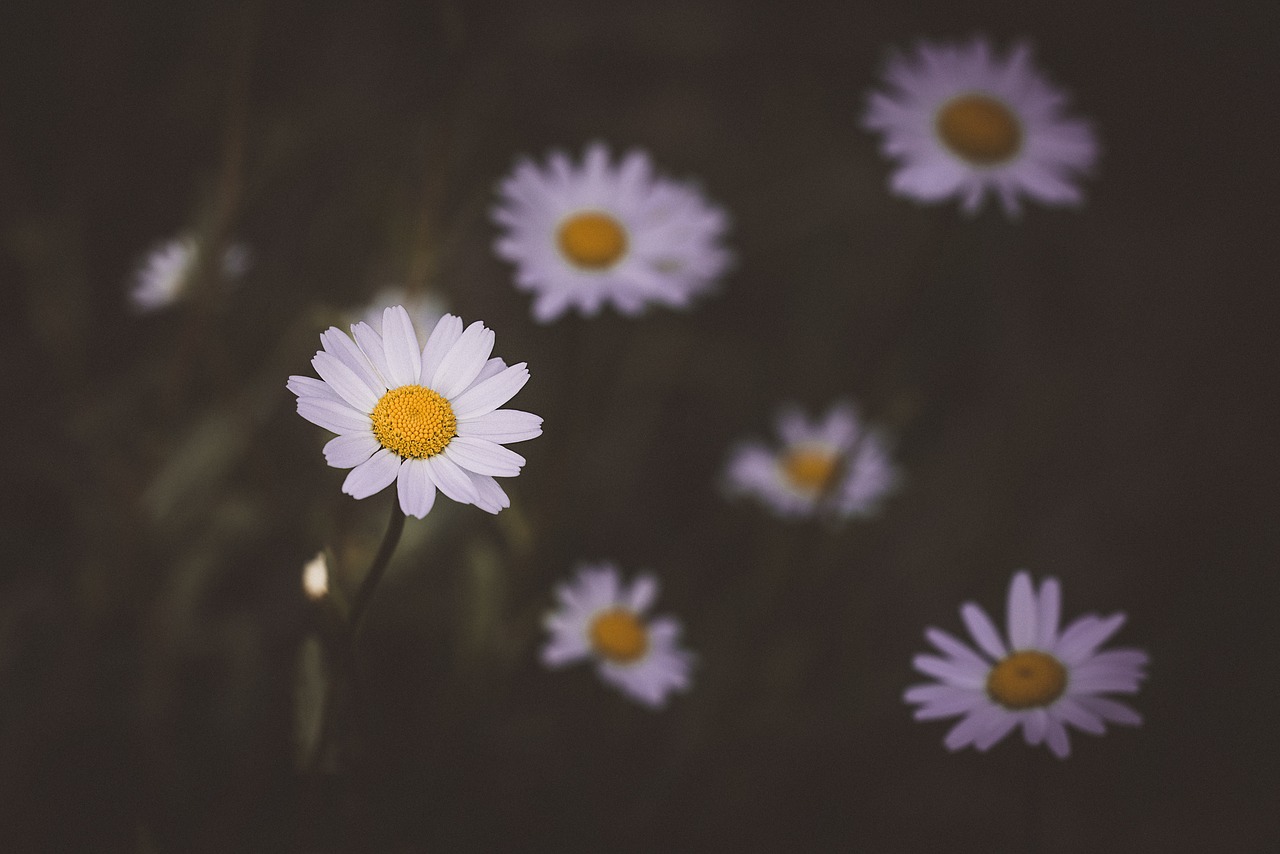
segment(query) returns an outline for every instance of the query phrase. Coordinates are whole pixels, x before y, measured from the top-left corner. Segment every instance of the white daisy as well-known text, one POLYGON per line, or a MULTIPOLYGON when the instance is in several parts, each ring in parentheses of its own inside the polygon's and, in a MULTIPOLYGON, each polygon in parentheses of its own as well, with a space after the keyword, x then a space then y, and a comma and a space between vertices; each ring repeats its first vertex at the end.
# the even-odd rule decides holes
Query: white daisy
POLYGON ((912 666, 939 682, 913 686, 904 693, 905 702, 919 705, 914 718, 924 720, 964 716, 945 737, 945 747, 954 751, 971 744, 983 752, 1021 724, 1026 742, 1034 746, 1044 742, 1059 759, 1070 754, 1066 724, 1095 735, 1104 733, 1106 723, 1140 726, 1142 717, 1128 705, 1101 695, 1111 693, 1135 694, 1146 675, 1147 653, 1134 648, 1098 649, 1126 621, 1123 612, 1104 617, 1093 614, 1082 615, 1059 633, 1060 585, 1055 577, 1043 580, 1038 595, 1026 570, 1014 574, 1007 601, 1008 645, 982 608, 972 602, 962 605, 960 613, 979 649, 974 649, 941 629, 926 628, 925 636, 944 656, 925 654, 914 657, 912 666))
POLYGON ((645 705, 656 709, 665 705, 669 692, 689 689, 692 654, 677 647, 681 624, 670 616, 644 620, 643 615, 657 595, 658 583, 652 575, 642 573, 628 589, 620 584, 619 571, 611 564, 581 567, 574 581, 557 586, 556 594, 561 607, 546 616, 545 625, 552 635, 540 654, 546 667, 558 668, 583 659, 596 659, 601 678, 645 705))
POLYGON ((855 408, 847 402, 837 402, 821 421, 811 422, 795 407, 784 407, 777 420, 777 428, 784 445, 776 451, 759 442, 745 442, 733 450, 727 463, 724 486, 729 495, 753 495, 781 516, 796 517, 829 514, 842 518, 874 515, 882 498, 896 486, 899 477, 889 458, 887 443, 882 436, 862 423, 855 408))
POLYGON ((397 481, 400 504, 405 513, 422 519, 432 508, 437 489, 453 500, 496 513, 511 502, 493 477, 517 476, 526 459, 502 445, 540 436, 542 418, 526 412, 499 408, 529 380, 525 362, 508 367, 500 358, 489 358, 496 336, 478 320, 465 329, 458 316, 442 316, 421 351, 408 311, 399 305, 384 310, 381 335, 365 322, 353 324, 351 338, 334 326, 321 335, 322 347, 311 362, 321 379, 292 375, 286 386, 297 395, 297 411, 306 419, 339 435, 325 445, 324 453, 330 466, 352 469, 341 489, 356 498, 369 497, 397 481))
POLYGON ((1075 178, 1090 171, 1098 156, 1098 145, 1089 122, 1062 115, 1068 99, 1063 91, 1049 84, 1032 64, 1030 45, 1017 43, 1004 59, 996 58, 987 39, 977 36, 968 44, 918 43, 914 56, 893 56, 883 74, 888 91, 872 93, 862 122, 867 129, 884 133, 881 152, 901 164, 889 182, 894 193, 932 204, 956 196, 968 214, 978 211, 988 190, 998 195, 1010 217, 1020 214, 1020 193, 1049 206, 1077 205, 1083 200, 1075 178))
MULTIPOLYGON (((185 296, 195 270, 201 245, 194 237, 187 235, 159 245, 150 252, 139 267, 128 296, 138 312, 150 312, 169 306, 185 296)), ((248 268, 249 256, 247 248, 241 244, 233 244, 224 251, 220 273, 226 281, 234 281, 248 268)))
POLYGON ((440 319, 445 313, 445 301, 434 293, 418 291, 411 294, 405 287, 388 287, 380 289, 357 319, 366 323, 380 334, 384 307, 390 305, 402 305, 409 314, 416 332, 420 338, 433 330, 440 319))
POLYGON ((575 307, 585 316, 594 316, 608 302, 624 315, 637 315, 650 303, 686 308, 693 297, 707 291, 728 266, 732 255, 718 244, 729 223, 724 210, 710 204, 696 187, 654 175, 650 157, 642 151, 631 151, 613 168, 605 145, 588 145, 580 168, 575 168, 564 151, 552 151, 545 170, 523 158, 499 187, 500 199, 491 216, 505 231, 495 243, 495 253, 516 266, 515 287, 535 294, 532 311, 537 322, 550 322, 575 307))

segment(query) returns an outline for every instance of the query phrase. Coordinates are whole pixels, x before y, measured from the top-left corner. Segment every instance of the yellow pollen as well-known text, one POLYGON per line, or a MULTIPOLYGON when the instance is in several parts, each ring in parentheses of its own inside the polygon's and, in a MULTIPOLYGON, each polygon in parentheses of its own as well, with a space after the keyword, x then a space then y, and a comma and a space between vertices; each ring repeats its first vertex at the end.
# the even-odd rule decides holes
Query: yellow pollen
POLYGON ((1067 680, 1067 670, 1054 656, 1036 650, 1024 650, 1013 653, 994 666, 987 679, 987 692, 992 699, 1009 709, 1018 710, 1049 705, 1063 694, 1067 680))
POLYGON ((646 629, 632 612, 621 608, 614 608, 598 615, 591 624, 588 631, 589 638, 596 652, 603 657, 616 663, 627 664, 635 661, 643 656, 647 650, 648 644, 646 629))
POLYGON ((936 118, 936 130, 946 145, 955 153, 971 163, 982 166, 994 165, 1011 159, 1017 152, 1022 143, 1022 129, 1017 117, 1010 108, 998 100, 986 95, 972 93, 959 96, 946 103, 939 111, 936 118))
POLYGON ((605 213, 596 211, 587 211, 572 216, 561 225, 558 234, 559 246, 566 257, 577 266, 594 270, 604 269, 613 265, 626 253, 628 241, 625 231, 617 220, 605 213))
POLYGON ((783 472, 792 485, 804 491, 821 492, 827 487, 835 472, 840 458, 825 448, 799 447, 786 452, 781 464, 783 472))
POLYGON ((406 385, 388 391, 376 404, 371 414, 374 435, 383 446, 406 458, 426 458, 441 452, 457 433, 457 422, 450 403, 437 392, 419 385, 406 385))

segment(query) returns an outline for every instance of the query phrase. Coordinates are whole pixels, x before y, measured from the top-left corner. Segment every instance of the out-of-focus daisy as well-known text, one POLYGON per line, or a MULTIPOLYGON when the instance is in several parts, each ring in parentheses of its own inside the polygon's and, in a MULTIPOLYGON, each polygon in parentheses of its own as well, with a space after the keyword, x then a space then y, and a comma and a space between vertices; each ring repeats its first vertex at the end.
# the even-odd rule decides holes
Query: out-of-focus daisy
POLYGON ((509 498, 493 478, 517 476, 526 459, 503 445, 540 436, 542 418, 526 412, 499 408, 526 384, 529 375, 524 362, 509 367, 499 358, 490 358, 496 336, 478 320, 464 330, 461 319, 451 314, 442 317, 421 350, 408 312, 399 305, 384 310, 381 335, 365 322, 352 325, 352 337, 333 326, 321 335, 322 347, 311 362, 321 379, 292 375, 286 386, 297 395, 297 411, 306 419, 339 435, 325 445, 324 454, 330 466, 352 469, 341 489, 356 498, 366 498, 397 482, 399 502, 405 513, 422 519, 433 507, 437 489, 453 500, 495 513, 510 505, 509 498))
POLYGON ((777 429, 783 444, 777 451, 759 442, 746 442, 733 449, 726 468, 725 489, 731 495, 752 495, 784 518, 828 514, 843 518, 874 515, 882 499, 899 480, 883 437, 860 421, 856 409, 846 401, 834 404, 825 418, 811 423, 797 407, 784 407, 777 419, 777 429))
MULTIPOLYGON (((186 235, 159 245, 148 254, 138 269, 129 292, 130 300, 137 311, 150 312, 169 306, 185 296, 196 268, 202 245, 194 236, 186 235)), ((220 272, 225 281, 233 281, 241 276, 248 267, 249 255, 247 248, 241 244, 233 244, 224 251, 220 272)))
POLYGON ((655 175, 649 155, 639 150, 628 152, 614 168, 604 144, 588 145, 581 167, 575 167, 566 153, 553 150, 544 169, 523 158, 499 187, 500 198, 491 215, 504 231, 494 244, 497 255, 516 265, 515 286, 535 295, 532 312, 538 322, 550 322, 575 307, 585 316, 594 316, 608 302, 624 315, 637 315, 651 302, 674 307, 688 307, 693 297, 707 291, 730 263, 731 254, 719 244, 729 222, 724 210, 710 204, 696 187, 655 175))
POLYGON ((434 293, 419 291, 411 293, 404 287, 389 287, 379 290, 358 319, 368 325, 381 334, 382 319, 385 305, 401 305, 406 309, 417 333, 420 337, 428 335, 446 312, 444 300, 434 293))
POLYGON ((967 44, 918 43, 914 56, 897 55, 890 60, 884 73, 887 91, 872 92, 863 121, 865 128, 883 133, 882 152, 901 164, 890 180, 894 193, 931 203, 956 196, 967 213, 976 213, 989 190, 998 196, 1010 217, 1020 214, 1020 194, 1052 206, 1078 205, 1083 199, 1075 179, 1091 170, 1099 153, 1090 123, 1063 115, 1068 96, 1048 82, 1032 64, 1030 46, 1020 42, 1002 59, 995 56, 987 39, 978 36, 967 44))
POLYGON ((1037 594, 1027 571, 1019 571, 1012 579, 1007 601, 1007 644, 983 609, 971 602, 963 605, 960 612, 978 650, 938 628, 926 628, 925 636, 944 655, 922 654, 913 659, 914 668, 939 681, 913 686, 904 693, 905 702, 918 705, 914 718, 924 720, 964 716, 946 735, 945 746, 953 752, 970 744, 984 752, 1021 724, 1026 742, 1034 746, 1043 742, 1061 759, 1070 754, 1066 725, 1097 735, 1104 732, 1106 723, 1140 726, 1141 716, 1128 705, 1101 695, 1115 693, 1136 694, 1149 658, 1143 650, 1128 648, 1098 650, 1125 622, 1125 614, 1081 616, 1060 632, 1060 585, 1056 578, 1044 579, 1037 594))
POLYGON ((664 706, 670 692, 688 690, 693 655, 677 646, 681 624, 671 617, 643 618, 658 592, 658 583, 652 575, 642 574, 628 587, 620 582, 618 569, 609 563, 581 567, 575 579, 556 588, 559 608, 547 615, 545 623, 551 635, 541 655, 544 664, 555 669, 583 659, 596 659, 601 678, 645 705, 655 708, 664 706))

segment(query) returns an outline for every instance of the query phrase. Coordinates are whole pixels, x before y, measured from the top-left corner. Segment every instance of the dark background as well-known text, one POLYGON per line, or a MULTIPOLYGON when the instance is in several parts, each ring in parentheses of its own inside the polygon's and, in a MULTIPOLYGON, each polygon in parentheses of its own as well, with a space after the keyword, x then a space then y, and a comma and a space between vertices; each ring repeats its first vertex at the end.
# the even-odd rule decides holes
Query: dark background
POLYGON ((8 317, 1 345, 3 528, 0 568, 0 837, 12 851, 469 850, 1262 851, 1279 845, 1274 431, 1264 402, 1275 397, 1275 19, 1265 5, 671 2, 256 4, 138 2, 5 5, 0 56, 0 271, 8 317), (444 502, 409 531, 373 605, 358 656, 364 678, 346 760, 318 780, 296 770, 292 733, 296 655, 316 616, 297 583, 303 561, 329 546, 338 583, 353 589, 378 542, 391 494, 352 502, 319 452, 327 434, 295 416, 285 377, 306 372, 321 330, 390 282, 439 291, 465 320, 485 319, 507 361, 528 361, 533 379, 514 403, 547 419, 500 517, 444 502), (597 140, 649 149, 664 172, 697 179, 733 216, 737 269, 693 312, 536 325, 490 246, 493 185, 516 158, 597 140), (992 207, 973 219, 888 196, 888 169, 857 119, 888 48, 977 33, 1034 39, 1039 64, 1097 124, 1105 152, 1082 211, 1031 210, 1015 224, 992 207), (1150 680, 1134 701, 1147 725, 1074 739, 1065 763, 1010 737, 987 754, 945 752, 943 723, 916 724, 900 699, 927 624, 959 632, 958 604, 970 598, 999 613, 1012 569, 1062 578, 1066 613, 1127 611, 1119 641, 1151 652, 1150 680), (795 400, 816 411, 847 395, 895 435, 906 484, 877 520, 838 527, 779 523, 758 507, 721 501, 715 484, 731 442, 769 431, 777 404, 795 400), (548 674, 535 661, 551 587, 583 559, 653 569, 664 583, 657 611, 679 615, 700 662, 693 691, 655 714, 610 691, 586 667, 548 674), (144 318, 127 310, 125 284, 148 247, 185 229, 250 244, 255 262, 241 286, 144 318))

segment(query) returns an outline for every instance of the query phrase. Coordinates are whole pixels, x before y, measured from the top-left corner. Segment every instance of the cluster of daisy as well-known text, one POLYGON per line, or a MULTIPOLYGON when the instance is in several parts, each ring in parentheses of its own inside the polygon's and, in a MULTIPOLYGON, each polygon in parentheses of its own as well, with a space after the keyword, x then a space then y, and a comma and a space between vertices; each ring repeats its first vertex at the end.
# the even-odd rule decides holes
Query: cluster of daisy
MULTIPOLYGON (((398 508, 419 519, 432 510, 438 494, 495 514, 512 503, 497 479, 518 476, 526 459, 506 446, 540 436, 542 417, 505 407, 530 378, 524 362, 511 365, 493 354, 496 335, 480 320, 467 325, 433 298, 385 290, 347 332, 331 326, 311 362, 317 375, 288 378, 301 417, 336 434, 322 449, 328 465, 348 470, 341 491, 362 500, 395 484, 398 508)), ((493 252, 514 266, 514 286, 532 295, 531 316, 545 325, 573 311, 592 318, 607 306, 632 317, 655 305, 683 309, 713 289, 734 260, 722 243, 730 218, 695 185, 658 174, 648 154, 631 150, 615 161, 602 144, 591 144, 578 162, 561 150, 541 162, 521 158, 500 185, 491 217, 500 230, 493 252)), ((871 93, 862 123, 883 136, 882 152, 899 164, 889 183, 894 192, 926 203, 956 198, 965 212, 975 213, 990 193, 1015 217, 1025 196, 1052 206, 1081 202, 1075 179, 1090 170, 1099 152, 1089 124, 1063 114, 1066 98, 1034 68, 1026 44, 998 57, 984 38, 963 44, 918 44, 913 53, 892 57, 884 71, 884 90, 871 93)), ((1100 734, 1107 723, 1138 725, 1138 713, 1106 694, 1137 692, 1148 657, 1138 649, 1099 650, 1125 616, 1082 616, 1060 631, 1060 584, 1050 577, 1036 591, 1027 572, 1011 580, 1005 638, 981 608, 969 602, 960 609, 977 649, 934 627, 925 635, 941 654, 919 654, 913 666, 937 681, 912 687, 904 695, 919 720, 961 717, 945 739, 946 747, 988 749, 1020 724, 1028 744, 1045 744, 1060 758, 1069 753, 1066 725, 1100 734)), ((727 496, 752 496, 783 519, 871 517, 901 480, 884 434, 865 423, 852 403, 839 399, 816 421, 794 406, 778 410, 776 446, 750 440, 731 449, 721 483, 727 496)), ((660 707, 691 684, 693 656, 679 645, 681 626, 675 618, 646 616, 659 591, 656 577, 640 573, 628 586, 614 564, 582 566, 572 580, 557 587, 541 661, 551 669, 586 660, 595 662, 601 679, 648 707, 660 707)), ((201 249, 189 236, 165 245, 148 257, 131 294, 137 308, 149 310, 177 301, 188 287, 201 249)), ((328 578, 322 554, 307 568, 306 589, 316 599, 327 594, 328 578)), ((234 280, 245 268, 244 250, 236 245, 221 260, 222 276, 234 280)))

